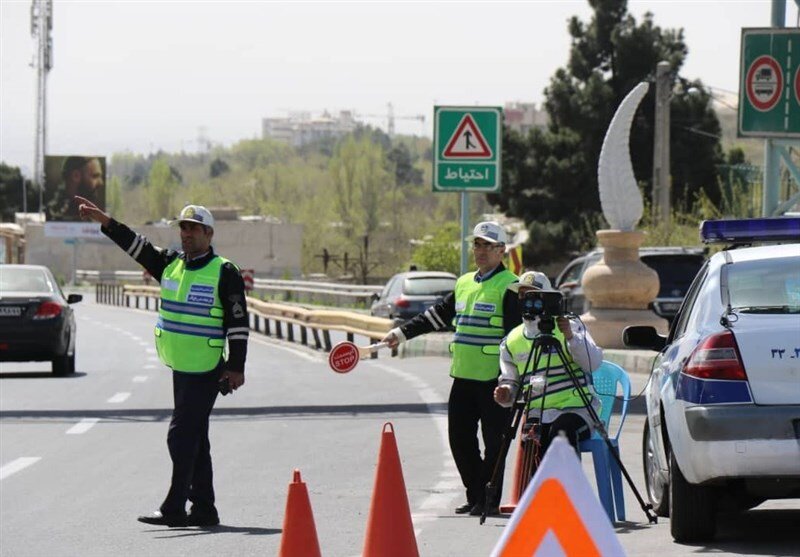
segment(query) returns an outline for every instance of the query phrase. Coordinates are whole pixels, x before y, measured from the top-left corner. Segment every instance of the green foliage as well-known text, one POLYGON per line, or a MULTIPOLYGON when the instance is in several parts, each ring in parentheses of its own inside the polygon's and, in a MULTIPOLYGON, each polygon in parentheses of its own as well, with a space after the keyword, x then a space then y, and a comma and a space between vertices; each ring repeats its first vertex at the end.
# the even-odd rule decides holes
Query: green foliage
POLYGON ((216 158, 211 162, 209 170, 209 174, 211 178, 215 178, 227 173, 230 169, 229 165, 225 161, 220 158, 216 158))
POLYGON ((436 231, 432 237, 416 247, 411 260, 420 270, 442 271, 460 274, 460 226, 455 223, 447 223, 436 231))
MULTIPOLYGON (((682 31, 664 30, 655 25, 651 14, 646 14, 641 24, 628 14, 626 0, 590 1, 595 14, 587 24, 573 16, 568 26, 573 43, 566 67, 557 70, 545 92, 545 106, 550 122, 548 129, 533 129, 527 137, 504 131, 503 176, 503 194, 490 194, 489 199, 509 215, 523 218, 534 234, 525 251, 525 259, 544 263, 556 256, 594 242, 593 230, 585 224, 600 221, 600 206, 597 185, 598 159, 605 133, 616 109, 624 97, 641 81, 653 81, 657 62, 667 60, 677 76, 687 54, 682 31)), ((718 138, 721 129, 701 83, 678 78, 685 91, 694 86, 701 94, 677 96, 672 100, 672 178, 674 199, 690 198, 701 189, 712 202, 720 199, 715 166, 722 161, 718 138)), ((645 183, 645 197, 650 198, 653 144, 654 87, 650 89, 632 125, 630 148, 635 174, 645 183)))
POLYGON ((106 192, 106 210, 109 214, 114 215, 123 219, 122 210, 123 205, 122 200, 122 189, 120 177, 113 176, 109 182, 106 192))
POLYGON ((158 159, 153 164, 149 173, 146 185, 149 214, 150 220, 158 220, 162 218, 170 218, 174 213, 174 200, 178 181, 171 169, 169 164, 164 159, 158 159))
POLYGON ((19 168, 10 166, 4 163, 0 163, 0 221, 14 222, 14 212, 23 212, 23 180, 26 186, 27 208, 29 212, 34 212, 38 210, 39 204, 39 190, 31 184, 30 180, 24 179, 19 168))

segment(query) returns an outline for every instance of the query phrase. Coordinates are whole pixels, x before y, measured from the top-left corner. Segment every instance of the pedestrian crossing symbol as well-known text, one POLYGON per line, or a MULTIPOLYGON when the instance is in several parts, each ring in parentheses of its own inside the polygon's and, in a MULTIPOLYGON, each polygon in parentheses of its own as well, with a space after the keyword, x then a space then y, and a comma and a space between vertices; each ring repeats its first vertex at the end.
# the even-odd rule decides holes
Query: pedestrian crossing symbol
POLYGON ((434 158, 433 191, 496 191, 500 190, 501 170, 502 109, 498 107, 460 107, 438 106, 434 108, 434 158))
POLYGON ((444 153, 444 158, 491 158, 492 153, 478 127, 470 114, 465 114, 448 143, 444 153))

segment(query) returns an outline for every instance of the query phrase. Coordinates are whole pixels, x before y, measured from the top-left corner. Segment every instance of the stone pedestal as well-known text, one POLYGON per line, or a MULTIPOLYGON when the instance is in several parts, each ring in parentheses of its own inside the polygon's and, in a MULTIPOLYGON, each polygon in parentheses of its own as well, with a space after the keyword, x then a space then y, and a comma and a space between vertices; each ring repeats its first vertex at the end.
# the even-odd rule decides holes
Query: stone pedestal
POLYGON ((639 260, 639 251, 644 235, 639 231, 599 230, 596 234, 600 245, 605 249, 603 259, 585 271, 582 281, 585 296, 591 303, 591 309, 581 317, 597 344, 604 348, 625 348, 622 339, 622 332, 627 325, 653 325, 660 334, 667 334, 668 322, 648 309, 648 304, 654 300, 659 290, 659 279, 657 273, 639 260))

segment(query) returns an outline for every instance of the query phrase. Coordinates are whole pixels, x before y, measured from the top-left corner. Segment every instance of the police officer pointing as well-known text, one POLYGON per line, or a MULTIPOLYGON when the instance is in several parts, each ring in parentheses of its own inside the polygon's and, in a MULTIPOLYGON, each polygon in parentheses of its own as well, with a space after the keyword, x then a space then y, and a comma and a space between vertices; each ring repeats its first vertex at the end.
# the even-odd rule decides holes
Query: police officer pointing
POLYGON ((213 215, 204 207, 190 204, 182 210, 178 219, 182 251, 165 250, 154 246, 145 238, 110 217, 89 200, 75 196, 81 217, 101 223, 101 231, 130 255, 160 283, 161 293, 158 321, 155 328, 156 346, 161 361, 172 370, 174 406, 167 442, 173 466, 170 489, 159 510, 138 518, 141 523, 170 526, 214 526, 220 523, 215 501, 209 438, 209 417, 218 394, 236 390, 243 385, 249 328, 243 281, 237 266, 216 254, 211 246, 214 230, 213 215), (186 514, 186 500, 192 502, 191 513, 186 514), (227 340, 228 358, 223 357, 227 340))
MULTIPOLYGON (((450 372, 453 379, 448 405, 448 432, 451 451, 466 491, 467 502, 454 510, 459 514, 481 515, 484 511, 485 488, 500 452, 502 435, 508 411, 494 403, 493 396, 499 373, 499 346, 501 339, 521 321, 516 294, 506 288, 518 279, 502 264, 507 234, 497 222, 482 222, 475 226, 471 239, 473 252, 478 271, 465 274, 457 280, 454 292, 447 295, 443 301, 389 332, 384 339, 393 348, 403 341, 428 332, 444 330, 454 320, 456 328, 453 342, 450 348, 453 357, 450 372), (482 457, 476 435, 480 423, 485 450, 482 457)), ((502 489, 502 475, 498 480, 497 500, 491 502, 486 514, 496 514, 502 489)))

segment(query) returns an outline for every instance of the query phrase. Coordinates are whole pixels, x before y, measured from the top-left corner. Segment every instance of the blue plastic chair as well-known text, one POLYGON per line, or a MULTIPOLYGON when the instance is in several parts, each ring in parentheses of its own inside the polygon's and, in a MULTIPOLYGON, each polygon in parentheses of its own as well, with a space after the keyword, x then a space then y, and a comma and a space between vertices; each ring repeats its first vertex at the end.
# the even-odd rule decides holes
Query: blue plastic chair
MULTIPOLYGON (((595 392, 602 404, 599 417, 604 424, 614 450, 619 455, 619 437, 626 417, 631 388, 629 375, 620 365, 604 360, 600 367, 591 374, 595 392), (612 435, 610 426, 616 395, 621 386, 622 396, 619 417, 619 422, 616 426, 616 433, 612 435)), ((579 447, 581 453, 591 452, 592 456, 599 498, 612 523, 614 522, 614 511, 615 507, 617 520, 625 521, 624 497, 620 467, 610 453, 607 445, 596 431, 590 439, 580 442, 579 447)))

